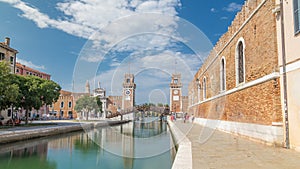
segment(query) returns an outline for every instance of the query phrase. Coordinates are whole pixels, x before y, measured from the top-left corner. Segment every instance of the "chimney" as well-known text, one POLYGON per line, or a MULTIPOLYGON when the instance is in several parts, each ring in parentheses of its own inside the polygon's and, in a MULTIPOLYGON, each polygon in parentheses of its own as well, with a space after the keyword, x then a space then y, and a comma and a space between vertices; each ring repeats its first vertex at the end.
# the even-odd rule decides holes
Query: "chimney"
POLYGON ((5 40, 5 45, 10 46, 10 38, 6 37, 5 40))

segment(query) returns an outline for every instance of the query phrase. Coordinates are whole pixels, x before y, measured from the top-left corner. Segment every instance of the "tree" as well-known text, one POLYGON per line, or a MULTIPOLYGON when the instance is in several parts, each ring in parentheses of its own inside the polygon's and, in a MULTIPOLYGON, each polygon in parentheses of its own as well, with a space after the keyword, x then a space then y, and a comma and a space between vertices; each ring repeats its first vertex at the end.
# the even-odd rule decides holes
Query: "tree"
POLYGON ((164 107, 163 103, 157 103, 157 106, 160 107, 164 107))
POLYGON ((16 107, 23 108, 26 110, 25 119, 25 123, 28 124, 28 117, 29 113, 28 112, 34 108, 34 109, 39 110, 41 106, 45 104, 48 105, 52 104, 53 102, 57 101, 61 87, 56 83, 52 81, 33 76, 23 76, 15 75, 14 82, 16 84, 19 86, 19 93, 18 102, 16 103, 16 107))
POLYGON ((103 104, 100 98, 101 97, 96 97, 97 103, 97 104, 99 108, 100 113, 102 114, 103 112, 102 108, 103 104))
POLYGON ((86 120, 88 120, 89 113, 93 110, 96 112, 99 110, 99 105, 98 107, 97 100, 93 97, 88 96, 84 96, 80 98, 76 101, 75 110, 75 111, 79 112, 83 112, 86 113, 86 120))
POLYGON ((13 77, 14 75, 10 73, 11 71, 7 62, 3 61, 1 61, 0 64, 0 110, 2 110, 6 109, 16 103, 19 93, 19 89, 18 85, 13 83, 13 77))
POLYGON ((58 100, 60 93, 61 88, 60 85, 59 85, 53 81, 48 80, 44 80, 42 84, 41 83, 42 97, 41 95, 42 99, 42 100, 45 105, 50 105, 58 100))

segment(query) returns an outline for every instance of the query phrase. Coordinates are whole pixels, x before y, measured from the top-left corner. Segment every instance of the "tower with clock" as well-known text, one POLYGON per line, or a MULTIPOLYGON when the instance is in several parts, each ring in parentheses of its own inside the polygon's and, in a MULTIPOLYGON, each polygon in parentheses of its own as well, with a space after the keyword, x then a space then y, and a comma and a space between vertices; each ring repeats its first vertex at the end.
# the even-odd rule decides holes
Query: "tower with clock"
POLYGON ((173 112, 182 112, 182 87, 181 78, 181 74, 172 74, 172 77, 170 85, 170 111, 173 112))
POLYGON ((135 92, 136 84, 134 82, 134 75, 132 74, 125 74, 123 85, 122 100, 122 109, 125 110, 131 108, 135 105, 135 92))

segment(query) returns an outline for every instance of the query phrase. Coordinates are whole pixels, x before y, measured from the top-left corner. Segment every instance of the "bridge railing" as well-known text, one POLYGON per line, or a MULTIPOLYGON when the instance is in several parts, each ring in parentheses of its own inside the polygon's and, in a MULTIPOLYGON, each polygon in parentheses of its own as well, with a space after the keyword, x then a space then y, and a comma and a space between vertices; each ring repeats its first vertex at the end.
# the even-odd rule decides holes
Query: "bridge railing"
POLYGON ((169 113, 169 110, 164 107, 150 106, 151 107, 143 110, 138 107, 134 106, 135 107, 131 107, 111 115, 106 118, 111 118, 124 115, 136 112, 145 111, 152 111, 162 114, 162 113, 167 114, 169 113))

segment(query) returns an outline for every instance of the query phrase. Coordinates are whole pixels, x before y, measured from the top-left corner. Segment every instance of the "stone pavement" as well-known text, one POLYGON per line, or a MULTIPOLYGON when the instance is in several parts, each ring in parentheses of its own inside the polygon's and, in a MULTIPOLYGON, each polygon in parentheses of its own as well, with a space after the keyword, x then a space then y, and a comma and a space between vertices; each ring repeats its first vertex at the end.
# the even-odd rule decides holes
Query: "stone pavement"
POLYGON ((229 134, 219 131, 211 130, 197 124, 187 123, 183 123, 183 121, 177 121, 173 123, 184 133, 187 134, 187 138, 191 141, 192 145, 192 159, 193 169, 300 169, 300 153, 293 150, 287 150, 283 148, 279 147, 270 146, 255 142, 242 137, 237 136, 229 134), (203 139, 204 134, 201 135, 201 131, 206 131, 206 134, 211 133, 207 140, 203 139), (199 136, 203 136, 200 140, 199 136))

